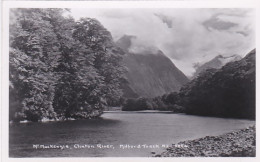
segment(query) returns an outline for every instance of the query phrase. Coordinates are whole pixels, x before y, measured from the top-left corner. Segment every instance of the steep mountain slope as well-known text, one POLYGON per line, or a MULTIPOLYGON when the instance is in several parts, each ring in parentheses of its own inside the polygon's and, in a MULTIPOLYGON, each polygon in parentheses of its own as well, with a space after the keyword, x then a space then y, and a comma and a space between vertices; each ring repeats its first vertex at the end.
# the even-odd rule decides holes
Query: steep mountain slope
POLYGON ((181 105, 186 109, 186 113, 191 114, 211 116, 231 117, 242 118, 249 118, 254 119, 255 117, 255 64, 255 55, 256 51, 252 50, 251 52, 242 59, 238 61, 228 63, 219 70, 215 69, 209 69, 201 73, 198 77, 194 79, 181 89, 179 94, 181 99, 181 105))
POLYGON ((241 58, 242 57, 238 55, 234 55, 227 57, 225 57, 221 55, 219 55, 217 56, 211 60, 201 65, 196 68, 196 71, 193 76, 194 77, 198 76, 199 74, 200 73, 208 69, 212 68, 219 69, 225 65, 226 63, 240 60, 241 58))
POLYGON ((117 45, 123 49, 127 53, 124 57, 123 61, 127 69, 126 80, 122 86, 124 92, 124 96, 128 98, 145 97, 153 97, 165 94, 170 92, 177 91, 181 88, 182 85, 188 82, 188 78, 176 67, 168 57, 164 55, 162 51, 158 50, 157 51, 145 50, 140 53, 133 53, 128 51, 132 44, 131 39, 135 38, 132 36, 124 36, 117 41, 117 45))

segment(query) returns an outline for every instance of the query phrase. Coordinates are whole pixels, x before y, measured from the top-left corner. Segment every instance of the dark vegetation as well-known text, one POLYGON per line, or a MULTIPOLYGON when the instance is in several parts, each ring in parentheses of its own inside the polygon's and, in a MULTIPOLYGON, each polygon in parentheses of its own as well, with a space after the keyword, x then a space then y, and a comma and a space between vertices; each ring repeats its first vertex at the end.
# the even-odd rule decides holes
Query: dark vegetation
POLYGON ((138 98, 134 98, 126 99, 126 100, 123 105, 122 110, 125 111, 131 111, 148 110, 153 110, 168 111, 172 111, 176 113, 179 113, 184 112, 184 108, 178 105, 177 102, 180 100, 176 98, 178 97, 177 92, 174 92, 168 95, 165 95, 153 98, 146 98, 142 97, 138 98))
POLYGON ((174 92, 163 96, 150 99, 149 98, 127 99, 123 107, 123 110, 143 110, 145 109, 170 110, 174 112, 184 112, 188 114, 223 117, 238 118, 244 118, 255 119, 255 50, 253 50, 244 58, 239 61, 231 62, 227 64, 220 69, 209 69, 201 73, 197 77, 181 88, 179 92, 174 92))
POLYGON ((121 63, 123 51, 115 46, 111 35, 97 20, 89 18, 83 18, 76 22, 71 16, 63 16, 69 11, 65 9, 12 9, 10 12, 10 102, 10 120, 15 121, 26 120, 33 121, 37 121, 45 119, 86 118, 91 118, 99 116, 105 107, 118 101, 121 97, 122 93, 119 87, 124 69, 121 63))
POLYGON ((211 116, 242 118, 255 119, 255 50, 251 51, 247 56, 239 61, 231 62, 219 69, 209 69, 201 73, 195 78, 185 85, 177 92, 168 93, 162 96, 152 98, 138 97, 137 93, 132 93, 133 98, 122 98, 122 89, 131 89, 131 87, 121 87, 130 81, 124 76, 125 70, 122 64, 124 51, 116 46, 109 31, 106 30, 97 20, 89 18, 83 18, 76 22, 73 18, 63 16, 69 10, 61 9, 12 9, 10 12, 10 52, 9 57, 10 65, 10 83, 9 116, 10 120, 15 121, 27 120, 32 121, 38 121, 46 119, 65 119, 70 118, 81 119, 99 117, 107 106, 118 106, 123 105, 121 109, 126 111, 149 110, 169 110, 175 112, 184 112, 188 114, 211 116))
POLYGON ((181 89, 179 95, 181 99, 181 105, 185 108, 185 112, 188 114, 200 115, 213 116, 255 119, 255 49, 246 56, 242 60, 228 63, 219 70, 214 69, 210 69, 205 72, 201 74, 195 79, 190 82, 185 86, 181 89))

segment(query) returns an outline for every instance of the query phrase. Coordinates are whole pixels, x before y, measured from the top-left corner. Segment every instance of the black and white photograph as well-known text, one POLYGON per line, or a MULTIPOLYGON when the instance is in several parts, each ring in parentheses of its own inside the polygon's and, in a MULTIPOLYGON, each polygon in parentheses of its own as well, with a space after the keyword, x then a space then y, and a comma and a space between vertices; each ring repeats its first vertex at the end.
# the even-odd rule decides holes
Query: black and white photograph
POLYGON ((179 157, 256 157, 256 20, 256 8, 173 8, 155 7, 151 8, 111 7, 96 8, 56 7, 48 7, 12 7, 8 9, 8 79, 8 113, 6 117, 8 126, 8 157, 12 159, 25 158, 50 158, 127 157, 147 157, 155 159, 166 157, 170 158, 179 157))

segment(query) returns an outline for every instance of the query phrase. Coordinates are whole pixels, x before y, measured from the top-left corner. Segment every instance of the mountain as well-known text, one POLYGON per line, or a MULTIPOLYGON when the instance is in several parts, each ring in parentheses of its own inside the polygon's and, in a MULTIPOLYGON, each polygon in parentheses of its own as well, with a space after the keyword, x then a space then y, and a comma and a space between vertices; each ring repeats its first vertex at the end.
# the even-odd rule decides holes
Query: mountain
POLYGON ((124 64, 127 70, 126 75, 126 80, 124 80, 122 86, 124 97, 128 98, 147 97, 153 97, 162 95, 170 92, 177 91, 186 83, 190 80, 181 72, 163 52, 159 50, 154 50, 157 48, 152 48, 146 49, 141 52, 137 52, 135 53, 131 52, 130 48, 132 47, 132 41, 137 37, 131 36, 126 35, 118 40, 116 44, 126 52, 123 59, 124 64))
POLYGON ((181 100, 181 106, 185 107, 185 112, 189 114, 211 116, 229 117, 242 118, 246 118, 255 119, 255 97, 256 90, 255 83, 256 75, 255 60, 256 50, 252 50, 242 59, 238 61, 230 62, 225 65, 219 69, 209 69, 201 73, 194 79, 183 87, 180 91, 179 96, 181 100))
POLYGON ((117 46, 121 48, 121 49, 127 53, 129 50, 132 44, 132 39, 136 39, 136 36, 129 35, 125 35, 123 36, 116 42, 117 46))
POLYGON ((198 76, 198 74, 208 69, 212 68, 219 69, 225 65, 226 63, 240 60, 242 57, 238 55, 234 55, 226 57, 222 56, 223 55, 219 55, 217 56, 211 60, 197 67, 196 66, 196 70, 193 76, 193 78, 197 76, 198 76))

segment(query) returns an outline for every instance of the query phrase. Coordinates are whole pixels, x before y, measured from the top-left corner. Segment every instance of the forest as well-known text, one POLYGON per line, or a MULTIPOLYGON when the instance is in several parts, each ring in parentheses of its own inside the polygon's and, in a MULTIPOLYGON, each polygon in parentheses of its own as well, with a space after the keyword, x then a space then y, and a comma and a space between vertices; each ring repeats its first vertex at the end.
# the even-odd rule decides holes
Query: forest
POLYGON ((220 69, 209 69, 201 73, 195 78, 187 83, 178 91, 152 98, 138 97, 140 98, 123 98, 121 83, 126 81, 125 75, 126 69, 122 62, 123 56, 126 54, 114 42, 111 34, 98 20, 90 18, 82 18, 77 22, 70 16, 64 16, 70 11, 67 9, 10 9, 10 28, 9 77, 9 121, 20 121, 24 120, 33 121, 75 119, 87 119, 99 117, 105 108, 111 106, 122 106, 122 111, 155 110, 169 110, 175 113, 183 113, 196 115, 213 116, 235 118, 244 118, 255 119, 255 49, 242 59, 238 61, 228 63, 220 69))
POLYGON ((180 112, 193 115, 212 116, 232 118, 242 118, 255 119, 255 85, 256 87, 255 79, 256 75, 255 70, 255 57, 256 51, 255 49, 250 52, 241 60, 228 63, 220 69, 209 69, 201 73, 195 78, 181 88, 179 92, 174 92, 153 98, 146 98, 128 99, 123 106, 123 110, 130 111, 135 110, 169 110, 178 113, 180 112))
POLYGON ((76 119, 97 117, 101 115, 104 108, 110 104, 119 100, 122 93, 119 87, 120 80, 124 71, 121 61, 123 52, 119 48, 115 46, 110 33, 95 19, 87 18, 83 18, 78 21, 69 16, 63 16, 70 10, 66 9, 12 9, 10 12, 10 29, 9 78, 10 81, 9 86, 10 96, 9 103, 10 111, 9 119, 13 121, 19 121, 23 120, 36 121, 51 119, 55 120, 72 118, 76 119))

